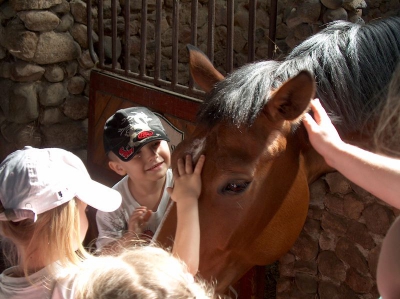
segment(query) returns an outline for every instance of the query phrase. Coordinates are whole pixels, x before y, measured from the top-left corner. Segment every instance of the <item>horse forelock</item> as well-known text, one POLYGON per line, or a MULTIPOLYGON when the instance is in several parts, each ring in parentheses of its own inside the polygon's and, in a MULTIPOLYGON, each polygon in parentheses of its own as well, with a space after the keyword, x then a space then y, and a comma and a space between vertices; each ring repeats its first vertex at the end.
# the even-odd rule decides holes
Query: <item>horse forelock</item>
POLYGON ((243 124, 250 126, 254 121, 264 106, 268 98, 270 92, 275 86, 272 75, 279 62, 275 61, 262 61, 245 65, 227 76, 224 80, 218 83, 203 104, 199 111, 198 117, 198 121, 210 127, 221 121, 227 121, 238 127, 243 124))
POLYGON ((284 61, 266 61, 249 64, 238 69, 232 73, 224 80, 218 83, 203 104, 198 115, 198 121, 208 126, 212 126, 221 121, 227 121, 237 126, 252 124, 267 101, 271 91, 279 87, 283 82, 296 75, 303 70, 307 70, 314 74, 317 85, 316 97, 320 98, 323 105, 331 116, 334 123, 342 131, 347 132, 361 130, 367 121, 377 113, 376 109, 385 97, 388 83, 400 56, 400 17, 394 17, 377 21, 363 25, 342 21, 333 22, 321 31, 300 44, 288 55, 284 61))

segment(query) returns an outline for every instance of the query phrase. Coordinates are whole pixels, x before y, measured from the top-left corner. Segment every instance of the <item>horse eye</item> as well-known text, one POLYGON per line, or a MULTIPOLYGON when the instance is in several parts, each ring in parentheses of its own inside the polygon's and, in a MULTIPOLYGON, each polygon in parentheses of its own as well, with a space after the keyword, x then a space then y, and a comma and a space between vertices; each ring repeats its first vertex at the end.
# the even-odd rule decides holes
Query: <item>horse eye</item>
POLYGON ((239 194, 245 191, 249 185, 251 183, 249 182, 236 182, 234 183, 228 183, 221 191, 222 194, 233 194, 231 195, 239 194))

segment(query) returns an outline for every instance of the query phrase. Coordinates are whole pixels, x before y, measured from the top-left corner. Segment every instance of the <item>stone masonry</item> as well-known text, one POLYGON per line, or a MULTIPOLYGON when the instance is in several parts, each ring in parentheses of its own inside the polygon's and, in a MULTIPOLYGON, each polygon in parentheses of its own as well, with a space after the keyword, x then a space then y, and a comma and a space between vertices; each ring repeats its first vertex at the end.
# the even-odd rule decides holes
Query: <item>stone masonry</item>
POLYGON ((378 294, 375 281, 379 251, 382 241, 390 225, 399 214, 398 210, 394 209, 364 190, 349 181, 336 171, 325 175, 310 186, 310 206, 307 219, 302 233, 290 251, 279 260, 279 276, 277 280, 276 299, 313 298, 328 299, 378 299, 378 294))
MULTIPOLYGON (((26 145, 38 147, 59 147, 70 150, 86 160, 88 102, 90 71, 95 65, 88 52, 86 1, 76 0, 0 0, 0 160, 13 151, 26 145)), ((398 212, 351 183, 338 173, 334 172, 324 176, 311 185, 311 199, 308 217, 301 235, 291 250, 277 263, 276 292, 273 298, 285 299, 302 298, 317 298, 324 299, 347 298, 373 299, 378 297, 375 281, 376 265, 382 239, 398 212)), ((278 5, 277 38, 274 58, 279 59, 307 37, 319 31, 322 25, 330 21, 342 19, 354 22, 367 22, 375 18, 398 14, 400 0, 279 0, 278 5)), ((235 1, 234 66, 239 67, 247 62, 247 44, 248 8, 247 1, 235 1)), ((226 38, 226 1, 216 0, 215 66, 224 74, 226 38)), ((180 0, 181 5, 179 83, 186 84, 188 80, 187 54, 184 47, 190 38, 190 0, 180 0)), ((258 0, 257 4, 256 61, 267 57, 267 43, 269 20, 269 0, 258 0)), ((173 0, 164 0, 162 26, 162 77, 167 80, 171 77, 170 67, 171 11, 173 0)), ((131 1, 130 39, 131 71, 139 70, 140 28, 140 1, 131 1)), ((148 40, 149 44, 146 71, 149 76, 154 72, 154 30, 155 0, 149 0, 148 40)), ((105 38, 104 43, 106 62, 111 58, 111 0, 104 0, 105 38)), ((205 38, 208 0, 199 0, 198 46, 205 51, 205 38)), ((118 62, 123 66, 123 58, 124 0, 117 0, 118 22, 118 62)), ((94 31, 94 42, 97 46, 97 0, 91 0, 94 31)))

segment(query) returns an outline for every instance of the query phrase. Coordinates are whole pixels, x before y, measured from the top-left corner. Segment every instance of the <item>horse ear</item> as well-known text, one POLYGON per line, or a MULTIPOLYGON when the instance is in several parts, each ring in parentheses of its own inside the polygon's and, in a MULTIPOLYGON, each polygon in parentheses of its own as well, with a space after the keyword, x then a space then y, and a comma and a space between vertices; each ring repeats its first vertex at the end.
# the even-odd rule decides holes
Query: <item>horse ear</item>
POLYGON ((293 120, 299 117, 307 108, 311 100, 315 95, 315 81, 312 75, 307 71, 301 71, 299 74, 285 82, 276 90, 272 94, 264 109, 264 113, 274 121, 287 120, 293 120))
POLYGON ((194 80, 204 91, 209 92, 211 91, 216 83, 223 80, 224 76, 218 71, 214 67, 211 62, 208 58, 201 50, 196 47, 192 45, 186 45, 189 52, 189 60, 190 72, 194 80))

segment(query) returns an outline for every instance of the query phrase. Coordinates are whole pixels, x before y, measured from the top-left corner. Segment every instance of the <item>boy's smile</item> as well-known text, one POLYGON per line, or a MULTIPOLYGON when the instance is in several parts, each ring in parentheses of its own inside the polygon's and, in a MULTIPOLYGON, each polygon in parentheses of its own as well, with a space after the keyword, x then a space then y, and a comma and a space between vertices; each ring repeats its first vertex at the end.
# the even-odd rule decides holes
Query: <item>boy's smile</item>
POLYGON ((157 163, 153 166, 147 169, 147 171, 153 171, 153 170, 155 171, 161 169, 164 162, 164 161, 157 163))

